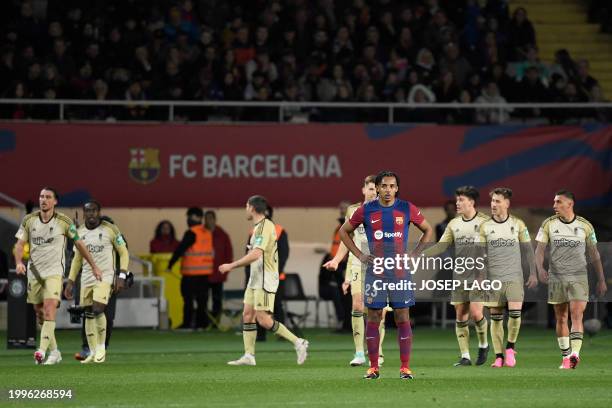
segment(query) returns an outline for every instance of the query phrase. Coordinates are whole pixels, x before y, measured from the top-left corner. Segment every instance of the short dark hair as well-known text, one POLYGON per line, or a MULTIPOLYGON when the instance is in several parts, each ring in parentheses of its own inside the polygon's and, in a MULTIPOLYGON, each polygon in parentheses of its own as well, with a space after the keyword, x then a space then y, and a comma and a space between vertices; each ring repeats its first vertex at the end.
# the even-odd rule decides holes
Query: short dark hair
POLYGON ((575 202, 575 197, 574 193, 570 191, 565 189, 561 189, 556 192, 555 195, 559 196, 563 196, 570 199, 575 202))
POLYGON ((102 208, 100 203, 96 200, 94 199, 90 199, 84 202, 83 207, 88 204, 95 204, 99 212, 102 208))
POLYGON ((202 209, 198 207, 190 207, 187 211, 187 217, 196 216, 201 218, 204 215, 202 209))
POLYGON ((267 213, 269 206, 268 202, 267 202, 266 198, 260 195, 254 195, 249 198, 247 202, 253 207, 256 213, 265 215, 267 213))
POLYGON ((273 216, 274 210, 272 206, 268 205, 268 207, 266 211, 266 218, 269 218, 267 219, 272 220, 273 216))
POLYGON ((364 186, 368 186, 366 185, 370 183, 375 183, 376 179, 376 175, 370 174, 372 175, 368 175, 364 180, 364 186))
POLYGON ((42 188, 42 190, 52 191, 51 192, 53 193, 56 200, 59 201, 59 195, 56 189, 52 187, 47 186, 42 188))
POLYGON ((469 185, 466 186, 462 186, 457 188, 455 192, 456 197, 457 196, 464 196, 476 202, 478 201, 480 195, 476 187, 469 185))
POLYGON ((207 210, 204 214, 204 216, 212 215, 215 220, 217 219, 216 214, 214 210, 207 210))
POLYGON ((398 175, 395 172, 386 170, 387 171, 382 171, 376 175, 375 179, 374 181, 376 186, 379 186, 382 182, 382 180, 386 177, 394 177, 396 181, 396 183, 399 189, 400 184, 400 180, 398 175))
POLYGON ((502 187, 497 187, 490 191, 489 195, 491 198, 494 194, 501 195, 506 199, 511 199, 513 192, 510 188, 502 187))

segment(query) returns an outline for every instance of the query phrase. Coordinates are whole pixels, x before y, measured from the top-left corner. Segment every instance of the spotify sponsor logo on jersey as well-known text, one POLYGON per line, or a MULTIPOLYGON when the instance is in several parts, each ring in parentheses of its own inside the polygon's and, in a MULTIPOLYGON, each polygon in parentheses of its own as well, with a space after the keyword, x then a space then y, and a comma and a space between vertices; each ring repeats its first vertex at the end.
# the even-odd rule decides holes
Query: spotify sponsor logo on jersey
POLYGON ((392 233, 388 232, 384 232, 380 230, 378 230, 374 232, 374 237, 376 240, 380 240, 384 238, 400 238, 403 236, 402 232, 394 232, 392 233))

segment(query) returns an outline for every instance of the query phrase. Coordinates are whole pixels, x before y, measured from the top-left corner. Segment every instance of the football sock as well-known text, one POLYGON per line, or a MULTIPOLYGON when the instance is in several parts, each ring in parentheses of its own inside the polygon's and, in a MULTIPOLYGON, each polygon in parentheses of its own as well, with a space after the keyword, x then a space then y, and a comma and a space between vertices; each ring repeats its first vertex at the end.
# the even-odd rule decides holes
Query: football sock
POLYGON ((58 347, 57 348, 57 343, 55 335, 55 330, 53 330, 51 337, 50 335, 49 350, 52 351, 56 351, 58 347))
POLYGON ((384 319, 380 321, 379 332, 380 339, 379 344, 379 355, 384 355, 383 348, 383 344, 385 336, 386 330, 385 325, 385 321, 384 319))
POLYGON ((400 352, 401 368, 409 368, 410 359, 412 344, 412 330, 411 325, 409 320, 405 322, 400 322, 397 324, 398 328, 398 340, 400 352))
POLYGON ((56 321, 45 320, 42 326, 40 336, 40 350, 46 353, 46 352, 49 347, 51 340, 54 336, 54 332, 56 324, 56 321))
POLYGON ((101 313, 96 316, 95 321, 96 330, 97 336, 97 347, 103 349, 105 348, 106 334, 106 328, 107 322, 106 317, 104 313, 101 313))
POLYGON ((257 333, 257 323, 243 323, 243 339, 245 354, 254 355, 255 353, 255 348, 257 333))
POLYGON ((491 336, 494 350, 496 354, 502 353, 503 341, 504 334, 503 319, 503 314, 491 314, 491 336))
POLYGON ((460 350, 463 358, 470 359, 469 350, 469 330, 468 321, 456 321, 456 328, 455 326, 456 335, 460 350))
POLYGON ((299 338, 292 333, 292 332, 287 329, 285 325, 275 320, 273 324, 272 331, 275 334, 287 340, 293 344, 295 344, 298 339, 299 338))
POLYGON ((91 311, 86 311, 84 315, 85 317, 85 331, 88 345, 91 353, 95 353, 97 346, 97 341, 98 337, 96 333, 96 326, 95 315, 91 311))
POLYGON ((570 341, 571 348, 571 352, 576 354, 579 355, 581 349, 583 338, 583 333, 581 332, 571 332, 569 337, 570 341))
POLYGON ((488 323, 485 317, 483 315, 483 318, 477 322, 475 323, 477 336, 479 344, 479 348, 484 348, 488 347, 487 335, 488 329, 488 323))
POLYGON ((520 329, 521 323, 521 310, 509 310, 508 329, 508 344, 512 344, 512 347, 507 346, 506 348, 514 348, 514 343, 516 343, 520 329))
POLYGON ((559 347, 561 351, 562 356, 565 357, 569 356, 570 352, 571 352, 570 347, 570 338, 568 337, 559 337, 557 338, 559 347))
POLYGON ((363 353, 364 351, 363 337, 364 333, 365 325, 363 316, 364 316, 363 312, 356 311, 352 311, 352 324, 353 338, 356 352, 359 353, 359 352, 363 353))
POLYGON ((379 324, 377 323, 368 321, 366 328, 366 340, 368 351, 368 355, 370 362, 370 367, 378 369, 378 365, 379 349, 380 341, 379 324))

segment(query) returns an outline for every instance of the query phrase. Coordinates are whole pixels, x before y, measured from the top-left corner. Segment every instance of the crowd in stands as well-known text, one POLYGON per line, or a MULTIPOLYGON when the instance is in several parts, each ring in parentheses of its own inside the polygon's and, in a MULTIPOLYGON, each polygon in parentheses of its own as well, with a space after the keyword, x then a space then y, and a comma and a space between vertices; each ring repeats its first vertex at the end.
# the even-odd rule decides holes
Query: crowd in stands
POLYGON ((601 26, 603 31, 607 33, 612 33, 612 3, 608 0, 589 0, 589 18, 592 22, 599 23, 601 26))
MULTIPOLYGON (((0 6, 1 35, 0 40, 0 96, 17 99, 15 105, 0 105, 0 117, 16 119, 57 119, 58 106, 20 104, 20 98, 147 101, 151 100, 230 101, 415 102, 425 103, 444 102, 580 102, 605 100, 596 79, 589 74, 589 61, 574 61, 566 50, 556 52, 554 65, 543 63, 538 52, 537 35, 525 9, 519 8, 511 14, 506 0, 97 0, 5 0, 0 6)), ((442 123, 494 123, 506 121, 511 115, 518 118, 546 117, 559 123, 565 116, 554 111, 481 109, 412 110, 407 108, 398 111, 395 121, 434 121, 442 123)), ((67 119, 165 120, 168 116, 168 109, 140 104, 125 107, 93 106, 68 106, 64 114, 67 119)), ((189 108, 175 109, 176 120, 204 121, 216 117, 245 120, 278 121, 278 110, 271 108, 189 108)), ((320 121, 387 121, 386 110, 369 109, 364 112, 337 108, 329 109, 287 109, 284 113, 288 120, 301 114, 320 121)), ((584 116, 607 120, 607 112, 585 112, 584 116)))

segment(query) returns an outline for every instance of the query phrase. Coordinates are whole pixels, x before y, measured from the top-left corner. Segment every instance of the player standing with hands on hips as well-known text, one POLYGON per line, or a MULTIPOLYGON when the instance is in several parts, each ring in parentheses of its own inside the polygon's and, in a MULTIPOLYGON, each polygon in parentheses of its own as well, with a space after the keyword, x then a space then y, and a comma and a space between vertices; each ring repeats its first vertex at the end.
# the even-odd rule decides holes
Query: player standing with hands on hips
POLYGON ((382 310, 389 304, 393 309, 398 331, 398 340, 401 360, 400 379, 413 379, 413 374, 409 367, 412 342, 412 330, 409 318, 409 308, 415 304, 414 292, 409 288, 398 290, 376 290, 377 284, 396 283, 411 279, 411 271, 397 268, 385 268, 382 274, 374 274, 372 262, 376 258, 393 259, 408 252, 408 236, 409 224, 413 223, 423 234, 410 256, 419 255, 425 244, 433 239, 433 229, 416 206, 407 201, 397 199, 399 188, 399 177, 394 172, 384 171, 376 175, 375 184, 379 199, 365 203, 356 210, 351 217, 340 229, 340 238, 350 251, 363 263, 368 263, 365 281, 365 305, 368 309, 366 333, 366 340, 370 365, 364 379, 379 379, 379 326, 382 316, 382 310), (350 235, 361 224, 365 229, 370 255, 365 255, 355 244, 350 235))

